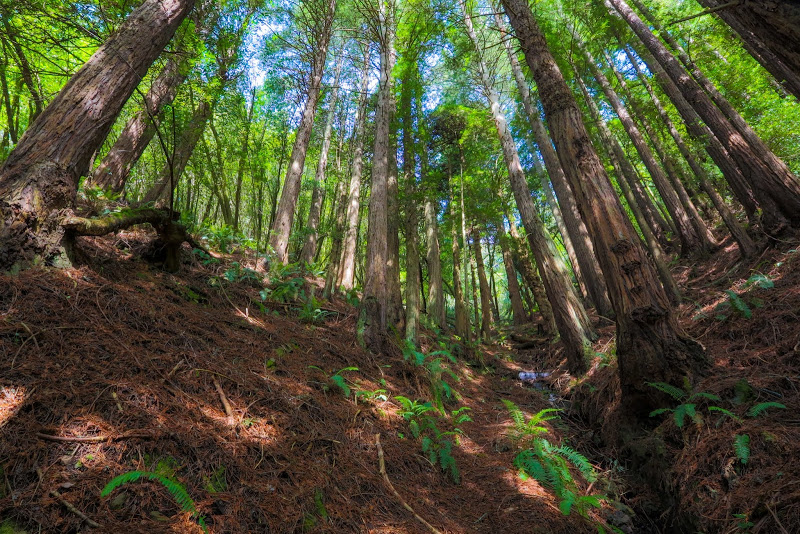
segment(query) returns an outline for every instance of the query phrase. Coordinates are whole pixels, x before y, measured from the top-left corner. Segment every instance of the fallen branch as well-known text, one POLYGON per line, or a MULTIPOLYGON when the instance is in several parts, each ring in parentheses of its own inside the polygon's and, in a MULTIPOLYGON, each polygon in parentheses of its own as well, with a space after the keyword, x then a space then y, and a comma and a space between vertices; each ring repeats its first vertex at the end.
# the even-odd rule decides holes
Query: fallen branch
POLYGON ((235 415, 233 411, 230 403, 221 385, 215 376, 212 380, 220 398, 227 416, 231 424, 235 419, 235 415))
POLYGON ((75 235, 90 236, 101 236, 140 224, 149 223, 156 229, 167 253, 167 258, 165 264, 168 271, 175 272, 179 269, 178 252, 180 246, 183 242, 210 255, 212 254, 188 233, 185 227, 173 220, 174 214, 168 210, 149 207, 126 207, 118 211, 94 218, 86 218, 74 216, 65 217, 61 222, 61 226, 75 235))
POLYGON ((114 435, 80 436, 59 436, 37 432, 36 436, 45 440, 57 442, 95 443, 120 440, 124 439, 141 438, 149 438, 153 437, 152 432, 138 430, 134 430, 122 434, 114 435))
POLYGON ((95 528, 99 528, 101 526, 99 524, 91 519, 85 514, 79 510, 72 504, 63 497, 56 489, 50 491, 50 494, 54 497, 64 506, 71 512, 86 522, 90 526, 95 528))
POLYGON ((379 471, 388 487, 399 501, 403 507, 413 514, 415 518, 429 529, 433 534, 441 534, 441 532, 416 513, 401 496, 394 487, 390 480, 386 471, 383 448, 380 442, 380 434, 376 434, 376 446, 378 451, 379 471))

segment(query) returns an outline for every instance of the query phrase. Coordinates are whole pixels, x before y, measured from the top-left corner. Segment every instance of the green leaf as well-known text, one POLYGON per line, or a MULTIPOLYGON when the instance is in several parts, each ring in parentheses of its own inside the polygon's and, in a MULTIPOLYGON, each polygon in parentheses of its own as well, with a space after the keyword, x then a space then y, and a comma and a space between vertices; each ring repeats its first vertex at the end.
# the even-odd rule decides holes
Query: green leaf
POLYGON ((776 402, 764 402, 756 405, 749 409, 747 413, 748 417, 756 417, 766 412, 770 408, 786 409, 786 406, 780 403, 776 402))
POLYGON ((649 382, 646 384, 660 391, 669 395, 674 399, 679 401, 683 399, 687 396, 686 392, 670 384, 662 382, 649 382))
POLYGON ((736 455, 742 464, 746 464, 748 462, 750 455, 750 439, 749 435, 745 434, 739 435, 737 434, 734 438, 733 446, 736 455))

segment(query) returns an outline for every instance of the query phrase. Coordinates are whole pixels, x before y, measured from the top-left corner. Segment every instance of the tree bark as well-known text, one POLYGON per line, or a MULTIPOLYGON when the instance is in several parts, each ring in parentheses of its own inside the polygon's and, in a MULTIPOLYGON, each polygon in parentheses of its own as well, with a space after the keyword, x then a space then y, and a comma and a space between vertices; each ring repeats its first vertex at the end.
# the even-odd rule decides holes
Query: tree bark
POLYGON ((534 104, 531 92, 526 81, 502 19, 499 13, 495 13, 495 21, 505 45, 506 51, 525 110, 532 128, 535 141, 543 158, 549 179, 540 173, 542 187, 549 199, 552 197, 550 182, 555 191, 560 209, 562 223, 566 231, 561 234, 571 243, 576 260, 573 264, 579 266, 580 276, 590 301, 595 305, 599 314, 608 317, 612 315, 611 305, 608 297, 604 279, 585 225, 581 218, 549 135, 534 104))
POLYGON ((591 143, 573 96, 552 56, 542 32, 525 0, 502 0, 537 85, 556 149, 595 247, 607 284, 617 323, 617 351, 623 400, 631 411, 645 418, 653 406, 653 395, 646 381, 660 381, 681 385, 686 376, 694 371, 694 367, 705 363, 701 346, 683 334, 655 271, 621 205, 602 164, 591 143))
MULTIPOLYGON (((796 2, 780 2, 760 0, 746 4, 742 1, 737 5, 716 12, 716 15, 732 28, 739 36, 745 48, 777 81, 784 89, 800 100, 800 25, 800 9, 796 2)), ((709 8, 720 7, 720 0, 699 0, 699 3, 709 8)))
POLYGON ((468 34, 478 55, 478 66, 486 97, 492 114, 502 149, 513 193, 534 255, 538 264, 548 299, 553 310, 558 331, 564 343, 566 356, 571 372, 578 373, 585 371, 586 367, 585 353, 590 345, 590 339, 594 336, 588 316, 583 306, 580 302, 562 265, 556 260, 557 252, 551 238, 535 210, 515 145, 500 106, 498 93, 493 89, 491 80, 482 58, 482 50, 472 23, 472 18, 463 0, 459 0, 468 34))
POLYGON ((620 156, 624 157, 623 151, 618 142, 603 119, 597 106, 588 91, 582 79, 576 75, 576 79, 586 102, 593 120, 597 124, 603 144, 608 151, 609 157, 617 174, 617 182, 637 222, 661 282, 672 304, 677 305, 681 304, 681 295, 678 287, 668 268, 669 259, 662 249, 658 242, 631 186, 633 180, 625 174, 632 172, 626 168, 624 164, 631 165, 626 159, 623 164, 620 160, 620 156))
POLYGON ((628 110, 623 104, 607 78, 597 65, 591 54, 573 32, 579 46, 584 53, 588 65, 595 79, 600 86, 618 117, 631 140, 636 150, 646 167, 664 203, 671 218, 675 225, 680 242, 682 255, 687 255, 694 251, 710 249, 708 245, 696 231, 671 182, 657 161, 628 110))
POLYGON ((681 154, 698 180, 701 188, 708 195, 727 227, 738 244, 741 254, 745 257, 749 257, 756 253, 757 247, 753 241, 736 219, 734 215, 713 186, 706 170, 696 159, 686 144, 654 90, 648 79, 641 70, 636 60, 627 47, 623 45, 622 47, 628 59, 651 99, 659 115, 666 126, 681 154))
POLYGON ((243 182, 244 172, 248 157, 250 133, 250 130, 253 119, 255 105, 256 89, 254 86, 251 91, 251 97, 247 115, 237 167, 236 185, 234 197, 234 203, 233 226, 234 230, 238 231, 240 227, 240 217, 241 197, 243 182))
POLYGON ((314 122, 332 29, 333 20, 336 8, 336 0, 325 0, 324 14, 318 14, 322 18, 318 23, 319 35, 313 36, 316 45, 313 56, 311 70, 307 82, 307 96, 300 124, 297 131, 274 222, 271 230, 270 245, 277 260, 284 264, 288 263, 288 253, 289 241, 299 195, 306 156, 314 122))
POLYGON ((366 346, 376 353, 383 349, 388 326, 387 310, 390 296, 388 289, 388 233, 389 229, 388 214, 388 195, 390 167, 391 131, 391 123, 394 112, 394 105, 392 72, 396 57, 394 46, 395 38, 395 6, 393 1, 379 0, 379 15, 378 26, 380 57, 380 74, 378 92, 378 100, 375 119, 375 135, 368 218, 368 229, 364 297, 362 304, 363 335, 366 346))
POLYGON ((171 57, 150 87, 144 98, 144 108, 130 118, 112 147, 89 178, 88 185, 119 192, 123 190, 131 169, 141 156, 155 134, 159 123, 159 116, 163 108, 174 100, 178 87, 185 80, 189 70, 189 57, 182 52, 180 58, 171 57))
POLYGON ((363 163, 363 150, 368 94, 369 72, 370 63, 369 59, 370 49, 366 47, 363 68, 361 74, 361 81, 359 101, 353 134, 354 147, 351 174, 347 198, 347 212, 345 222, 345 233, 343 241, 339 272, 336 284, 337 288, 343 288, 346 292, 354 288, 355 263, 357 239, 358 235, 361 186, 363 163))
POLYGON ((482 339, 487 341, 491 336, 494 323, 494 317, 490 287, 487 279, 481 244, 480 233, 477 228, 473 225, 471 232, 473 251, 477 268, 479 287, 480 292, 481 312, 480 330, 482 339))
POLYGON ((416 191, 416 151, 413 127, 412 104, 413 83, 415 83, 416 63, 406 65, 401 87, 400 106, 400 111, 402 123, 402 149, 405 201, 406 270, 406 285, 405 289, 406 305, 405 328, 405 339, 416 345, 418 332, 420 308, 419 304, 421 279, 420 274, 420 264, 418 244, 418 221, 416 191))
POLYGON ((102 143, 122 108, 150 66, 167 44, 180 23, 193 7, 194 0, 146 0, 94 54, 66 85, 28 129, 0 170, 0 270, 9 268, 19 262, 28 263, 38 256, 49 262, 63 255, 62 241, 63 231, 58 222, 64 212, 74 205, 79 177, 86 173, 92 156, 102 143))
POLYGON ((509 231, 512 238, 512 252, 515 256, 515 262, 527 285, 530 290, 542 316, 543 332, 549 336, 555 336, 558 332, 554 316, 553 310, 547 296, 543 282, 530 256, 529 247, 528 243, 519 233, 514 219, 507 215, 510 227, 509 231))
MULTIPOLYGON (((181 130, 172 153, 159 174, 158 178, 154 184, 147 192, 142 200, 143 203, 169 203, 171 192, 178 183, 181 176, 192 155, 197 144, 200 140, 207 124, 213 113, 213 102, 208 98, 203 98, 195 109, 189 123, 181 130)), ((222 179, 215 177, 215 182, 222 179)), ((208 165, 213 168, 210 160, 208 165)))
POLYGON ((606 63, 617 79, 620 87, 627 100, 634 115, 645 130, 659 159, 663 164, 666 175, 669 179, 695 231, 703 245, 703 250, 712 251, 718 248, 719 244, 702 218, 686 189, 684 183, 690 183, 682 169, 667 150, 661 140, 659 135, 652 126, 630 91, 624 77, 615 66, 611 58, 606 51, 603 51, 606 63))
POLYGON ((503 219, 499 219, 497 227, 498 231, 497 237, 500 242, 500 245, 507 278, 507 286, 512 312, 513 325, 518 327, 528 322, 522 298, 516 270, 514 264, 508 237, 505 231, 503 219))
POLYGON ((386 283, 387 293, 387 317, 388 325, 401 333, 404 329, 405 317, 400 280, 400 212, 397 152, 398 147, 397 130, 397 123, 395 119, 395 112, 396 104, 393 92, 392 97, 392 117, 390 129, 390 142, 388 154, 389 168, 387 183, 387 275, 386 283))
POLYGON ((470 324, 465 299, 466 283, 462 288, 462 274, 461 272, 463 264, 461 256, 461 248, 459 243, 458 220, 456 206, 457 205, 452 176, 452 172, 448 172, 448 175, 451 195, 449 203, 451 224, 452 253, 453 257, 453 289, 455 304, 455 330, 457 335, 463 340, 468 342, 471 338, 470 324))
MULTIPOLYGON (((692 104, 696 112, 712 130, 741 170, 762 209, 762 223, 769 234, 776 235, 785 229, 788 223, 800 226, 800 184, 779 159, 761 143, 754 143, 753 135, 745 134, 750 129, 737 122, 736 128, 716 105, 724 103, 718 97, 713 100, 703 91, 712 89, 706 84, 702 87, 695 79, 688 75, 679 62, 655 36, 624 0, 609 0, 610 3, 629 25, 661 65, 688 102, 692 104)), ((703 76, 695 68, 694 76, 703 76)), ((668 37, 663 31, 661 36, 668 37)))
POLYGON ((317 250, 317 229, 319 225, 321 212, 325 194, 324 186, 332 133, 333 125, 338 97, 340 75, 343 62, 341 56, 337 56, 334 78, 331 94, 328 113, 325 124, 321 149, 316 171, 310 209, 306 225, 307 236, 300 254, 299 261, 307 265, 312 263, 317 250))

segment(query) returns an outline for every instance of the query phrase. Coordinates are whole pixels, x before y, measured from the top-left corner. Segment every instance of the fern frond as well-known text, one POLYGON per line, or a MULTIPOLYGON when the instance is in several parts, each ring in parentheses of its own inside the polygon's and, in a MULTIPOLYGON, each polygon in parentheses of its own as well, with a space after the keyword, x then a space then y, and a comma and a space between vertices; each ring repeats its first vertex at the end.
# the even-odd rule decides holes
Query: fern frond
POLYGON ((525 417, 522 411, 518 407, 518 406, 511 401, 506 399, 502 399, 503 404, 504 404, 509 412, 510 416, 518 428, 524 427, 525 423, 525 417))
POLYGON ((747 415, 750 417, 756 417, 766 412, 767 409, 772 408, 786 409, 786 406, 780 403, 776 402, 764 402, 758 404, 754 406, 748 410, 747 415))
POLYGON ((709 406, 708 409, 711 412, 717 412, 723 415, 730 417, 736 421, 741 423, 741 418, 732 412, 726 409, 716 406, 709 406))
POLYGON ((733 446, 736 455, 742 464, 746 464, 748 462, 750 455, 750 439, 749 435, 745 434, 739 435, 737 434, 734 438, 733 446))
POLYGON ((668 413, 673 411, 673 409, 669 408, 661 408, 653 411, 649 414, 650 417, 654 417, 661 414, 668 413))
POLYGON ((704 392, 696 392, 689 397, 689 401, 693 400, 697 398, 703 398, 716 401, 720 401, 721 400, 719 396, 710 393, 704 392))
POLYGON ((138 480, 142 478, 158 482, 164 486, 180 507, 185 512, 189 512, 197 521, 199 525, 203 528, 204 532, 208 532, 204 519, 199 513, 193 500, 183 485, 173 480, 171 480, 157 473, 141 471, 132 471, 122 474, 112 479, 101 491, 101 497, 106 497, 111 494, 114 490, 124 485, 138 480))
POLYGON ((594 482, 597 478, 597 474, 594 468, 585 456, 584 456, 577 451, 566 445, 561 445, 554 450, 577 468, 588 482, 594 482))
POLYGON ((667 394, 677 401, 684 399, 688 395, 685 391, 670 384, 662 382, 647 382, 647 385, 667 394))

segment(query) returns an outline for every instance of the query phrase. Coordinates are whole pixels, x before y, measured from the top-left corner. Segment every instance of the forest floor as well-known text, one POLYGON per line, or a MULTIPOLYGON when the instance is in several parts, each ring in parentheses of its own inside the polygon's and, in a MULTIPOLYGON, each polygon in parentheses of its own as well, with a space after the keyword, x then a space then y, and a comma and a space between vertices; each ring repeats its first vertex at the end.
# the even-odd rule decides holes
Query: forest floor
MULTIPOLYGON (((261 298, 262 283, 252 278, 245 255, 222 255, 219 262, 185 252, 181 273, 172 275, 139 258, 151 236, 141 230, 102 238, 81 238, 84 266, 63 270, 36 268, 0 278, 0 532, 200 532, 199 515, 212 532, 338 532, 411 533, 431 531, 414 514, 442 532, 579 533, 614 524, 626 532, 681 531, 686 523, 703 532, 800 532, 800 352, 800 262, 795 243, 784 243, 750 262, 739 262, 734 245, 703 262, 676 264, 675 271, 688 297, 681 309, 682 325, 706 346, 713 362, 708 375, 693 389, 721 397, 692 399, 697 408, 679 429, 670 413, 654 417, 649 431, 630 440, 624 436, 611 327, 604 327, 590 373, 578 382, 564 373, 558 343, 517 352, 507 343, 466 350, 425 332, 421 365, 398 347, 378 356, 361 349, 357 341, 357 310, 344 299, 283 303, 261 298), (594 463, 601 477, 591 484, 575 473, 576 491, 609 496, 601 509, 562 515, 556 495, 531 478, 523 481, 513 463, 521 445, 508 437, 513 425, 504 398, 530 416, 554 404, 565 409, 559 419, 545 423, 550 443, 568 443, 594 463), (411 431, 400 397, 435 401, 443 379, 459 394, 444 402, 446 415, 425 414, 450 441, 460 480, 430 461, 411 431), (154 472, 179 483, 195 501, 199 516, 181 509, 164 486, 152 481, 129 482, 104 498, 100 491, 115 476, 134 470, 154 472), (516 379, 519 371, 548 371, 553 395, 516 379), (733 441, 737 435, 749 436, 749 458, 737 457, 733 441), (746 412, 766 401, 781 403, 752 418, 746 412), (452 412, 462 407, 472 420, 460 422, 452 412), (385 461, 386 479, 380 471, 379 452, 385 461)), ((268 297, 299 288, 290 274, 268 297)), ((306 296, 317 281, 309 278, 301 283, 306 296)))

